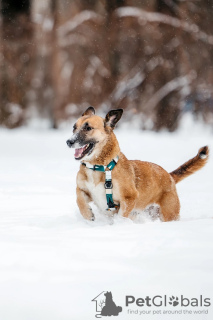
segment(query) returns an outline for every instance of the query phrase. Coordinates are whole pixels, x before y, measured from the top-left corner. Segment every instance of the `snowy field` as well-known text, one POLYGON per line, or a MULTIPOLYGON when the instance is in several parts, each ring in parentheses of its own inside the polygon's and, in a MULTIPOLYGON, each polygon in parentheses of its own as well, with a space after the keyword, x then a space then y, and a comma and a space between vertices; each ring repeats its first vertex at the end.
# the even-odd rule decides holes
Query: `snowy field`
MULTIPOLYGON (((106 217, 100 216, 96 209, 96 222, 83 221, 76 204, 75 181, 79 163, 73 159, 73 150, 68 149, 65 142, 71 135, 71 130, 60 131, 24 129, 10 131, 0 130, 0 308, 0 320, 84 320, 95 319, 95 303, 90 301, 102 291, 111 291, 116 304, 123 307, 123 312, 119 314, 118 319, 213 319, 213 308, 197 308, 197 310, 208 310, 208 314, 192 315, 129 315, 125 306, 125 295, 132 295, 137 298, 158 295, 178 296, 182 294, 189 298, 203 296, 212 299, 213 279, 213 156, 206 167, 193 176, 186 179, 177 186, 181 204, 181 219, 177 222, 163 223, 159 221, 152 222, 145 214, 135 223, 128 219, 116 217, 112 226, 106 217)), ((138 159, 155 162, 170 172, 196 154, 199 148, 207 144, 213 150, 213 133, 200 125, 195 127, 185 124, 179 132, 173 134, 130 131, 124 127, 116 131, 121 149, 129 159, 138 159)), ((150 308, 140 308, 133 304, 130 309, 150 310, 150 308)), ((172 308, 168 307, 167 310, 181 310, 185 308, 172 308)))

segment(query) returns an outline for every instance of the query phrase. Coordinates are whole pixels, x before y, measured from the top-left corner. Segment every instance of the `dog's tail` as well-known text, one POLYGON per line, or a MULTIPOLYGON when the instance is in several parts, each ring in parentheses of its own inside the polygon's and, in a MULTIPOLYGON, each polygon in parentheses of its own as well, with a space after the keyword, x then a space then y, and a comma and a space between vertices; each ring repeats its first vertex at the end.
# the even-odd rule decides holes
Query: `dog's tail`
POLYGON ((209 150, 208 146, 203 146, 205 147, 200 148, 197 155, 196 156, 185 163, 169 174, 174 178, 175 183, 181 182, 180 181, 199 170, 207 163, 209 156, 209 150))

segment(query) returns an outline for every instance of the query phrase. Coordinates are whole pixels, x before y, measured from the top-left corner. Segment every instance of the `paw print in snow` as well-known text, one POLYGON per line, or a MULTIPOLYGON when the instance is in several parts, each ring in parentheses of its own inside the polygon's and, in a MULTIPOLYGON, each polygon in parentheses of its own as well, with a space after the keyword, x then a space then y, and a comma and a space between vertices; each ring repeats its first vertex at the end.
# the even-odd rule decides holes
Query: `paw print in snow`
POLYGON ((173 306, 177 306, 179 304, 178 299, 178 297, 174 298, 176 297, 172 296, 173 297, 170 297, 169 301, 170 300, 169 304, 173 306))

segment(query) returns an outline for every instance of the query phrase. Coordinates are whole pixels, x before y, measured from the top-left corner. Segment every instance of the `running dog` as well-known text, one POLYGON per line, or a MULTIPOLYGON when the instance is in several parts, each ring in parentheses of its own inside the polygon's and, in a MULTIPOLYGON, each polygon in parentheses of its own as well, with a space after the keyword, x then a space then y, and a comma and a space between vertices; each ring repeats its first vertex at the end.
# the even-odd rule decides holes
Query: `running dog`
POLYGON ((143 210, 151 204, 157 204, 160 209, 160 217, 162 221, 178 220, 180 208, 180 204, 176 189, 176 184, 203 167, 207 162, 209 155, 209 149, 207 146, 200 148, 197 155, 172 172, 169 173, 159 166, 153 163, 136 160, 128 160, 121 151, 116 137, 113 130, 123 114, 123 109, 112 110, 106 115, 105 119, 96 115, 94 107, 89 107, 75 123, 73 129, 73 136, 67 141, 67 145, 71 148, 75 148, 74 158, 82 161, 77 176, 77 203, 81 213, 84 218, 90 220, 94 220, 94 215, 88 203, 93 201, 101 211, 111 210, 114 213, 118 213, 124 217, 130 217, 131 213, 143 210))

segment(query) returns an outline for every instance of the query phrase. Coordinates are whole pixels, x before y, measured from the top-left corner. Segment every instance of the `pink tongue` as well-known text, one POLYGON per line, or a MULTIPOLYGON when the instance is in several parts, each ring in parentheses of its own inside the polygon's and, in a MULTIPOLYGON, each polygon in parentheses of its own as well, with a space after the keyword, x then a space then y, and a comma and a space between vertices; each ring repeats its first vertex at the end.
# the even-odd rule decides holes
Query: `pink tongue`
POLYGON ((81 157, 82 154, 84 150, 84 148, 79 148, 81 149, 75 149, 75 155, 74 153, 75 158, 77 158, 81 157))

